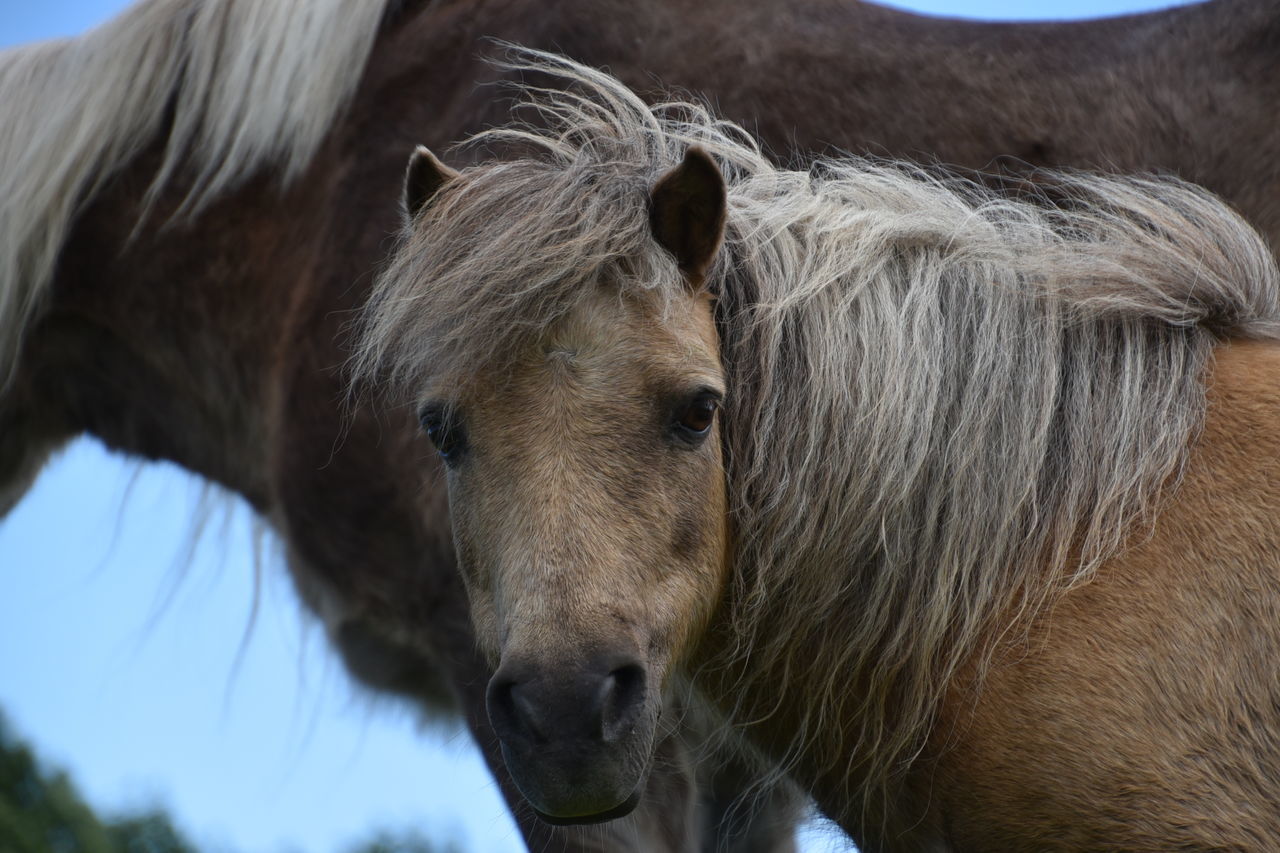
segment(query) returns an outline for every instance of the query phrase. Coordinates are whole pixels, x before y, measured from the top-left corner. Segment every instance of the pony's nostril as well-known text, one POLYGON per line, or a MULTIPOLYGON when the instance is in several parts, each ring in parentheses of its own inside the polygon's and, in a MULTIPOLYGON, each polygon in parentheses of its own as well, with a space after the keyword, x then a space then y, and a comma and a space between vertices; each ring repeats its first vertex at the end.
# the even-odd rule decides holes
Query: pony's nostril
POLYGON ((508 693, 515 717, 519 725, 530 739, 536 742, 547 742, 547 735, 539 724, 536 709, 528 696, 517 685, 509 688, 508 693))
POLYGON ((645 671, 640 665, 630 664, 614 670, 604 678, 599 691, 601 735, 605 741, 614 741, 626 736, 633 728, 639 717, 642 709, 645 691, 645 671))
POLYGON ((515 665, 501 668, 490 681, 486 696, 490 720, 501 740, 509 746, 540 747, 554 743, 618 742, 632 734, 643 715, 646 695, 646 675, 643 665, 630 663, 608 670, 603 666, 593 672, 590 667, 575 672, 550 674, 530 667, 515 665))
POLYGON ((487 705, 491 723, 500 737, 505 739, 516 738, 541 742, 546 740, 545 734, 538 722, 538 716, 532 703, 519 684, 512 681, 494 679, 487 690, 487 705))

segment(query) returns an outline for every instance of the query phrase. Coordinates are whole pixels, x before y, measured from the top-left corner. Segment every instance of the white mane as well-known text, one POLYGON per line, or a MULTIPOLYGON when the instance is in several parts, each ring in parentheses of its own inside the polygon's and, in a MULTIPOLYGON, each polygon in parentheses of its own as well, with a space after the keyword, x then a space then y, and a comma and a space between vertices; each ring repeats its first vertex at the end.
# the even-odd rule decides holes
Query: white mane
POLYGON ((73 217, 104 182, 170 124, 163 161, 150 190, 152 195, 180 168, 193 168, 196 179, 183 211, 189 213, 265 164, 278 165, 283 182, 293 178, 309 162, 334 118, 356 89, 388 1, 360 2, 332 0, 144 0, 115 19, 81 37, 34 44, 0 53, 0 388, 11 378, 22 333, 36 310, 73 217))

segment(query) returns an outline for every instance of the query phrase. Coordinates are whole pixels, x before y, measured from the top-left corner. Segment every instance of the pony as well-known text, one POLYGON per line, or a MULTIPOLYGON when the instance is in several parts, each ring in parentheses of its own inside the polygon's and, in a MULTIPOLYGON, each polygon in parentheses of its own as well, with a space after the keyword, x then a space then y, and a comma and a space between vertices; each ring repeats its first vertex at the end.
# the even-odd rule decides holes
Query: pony
POLYGON ((721 112, 748 125, 783 159, 831 147, 939 159, 970 168, 1071 165, 1170 170, 1219 192, 1275 241, 1280 234, 1274 130, 1267 121, 1277 88, 1276 4, 1225 0, 1153 14, 1068 24, 993 25, 928 18, 855 2, 743 0, 625 2, 609 0, 342 3, 335 0, 149 0, 83 37, 6 51, 0 67, 0 512, 15 504, 52 453, 81 433, 135 458, 169 460, 244 498, 283 542, 301 603, 319 618, 353 676, 369 686, 467 722, 533 849, 786 849, 795 804, 762 800, 726 820, 757 770, 701 760, 696 777, 680 734, 669 741, 646 798, 630 821, 577 834, 541 824, 513 789, 485 708, 490 667, 476 648, 454 556, 441 473, 412 414, 363 393, 345 410, 348 327, 400 221, 386 203, 402 185, 404 156, 418 141, 437 149, 507 117, 510 105, 494 84, 519 74, 484 62, 493 38, 562 50, 656 97, 660 84, 713 94, 721 112))
POLYGON ((776 167, 748 132, 688 100, 651 105, 610 75, 554 54, 523 51, 507 64, 530 79, 521 106, 538 124, 513 123, 472 138, 491 158, 455 171, 421 147, 410 162, 403 195, 407 224, 366 308, 352 369, 409 399, 445 465, 455 541, 478 639, 495 666, 486 700, 510 773, 534 810, 552 820, 601 820, 631 810, 644 786, 667 691, 690 680, 742 735, 792 776, 866 850, 1271 849, 1280 843, 1280 685, 1273 670, 1280 637, 1280 274, 1264 241, 1207 191, 1171 178, 1042 173, 1039 188, 1000 192, 947 172, 861 158, 820 159, 803 171, 776 167))

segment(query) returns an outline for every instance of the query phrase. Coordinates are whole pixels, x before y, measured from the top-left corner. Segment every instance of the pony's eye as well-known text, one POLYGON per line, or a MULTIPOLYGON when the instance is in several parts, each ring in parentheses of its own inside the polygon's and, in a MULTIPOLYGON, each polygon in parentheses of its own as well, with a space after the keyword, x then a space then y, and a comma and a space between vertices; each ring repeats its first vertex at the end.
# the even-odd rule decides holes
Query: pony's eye
POLYGON ((456 416, 438 405, 428 405, 421 410, 419 417, 422 428, 443 459, 447 462, 455 461, 465 447, 465 436, 456 416))
POLYGON ((677 413, 675 421, 675 429, 683 437, 689 439, 703 438, 708 434, 714 421, 715 413, 719 405, 719 397, 713 392, 702 392, 686 403, 677 413))

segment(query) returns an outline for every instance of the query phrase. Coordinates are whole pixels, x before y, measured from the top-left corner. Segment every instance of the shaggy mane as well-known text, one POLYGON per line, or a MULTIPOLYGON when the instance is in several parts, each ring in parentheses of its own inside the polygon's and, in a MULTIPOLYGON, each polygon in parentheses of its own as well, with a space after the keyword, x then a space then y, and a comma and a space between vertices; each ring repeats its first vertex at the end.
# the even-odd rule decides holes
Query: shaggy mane
POLYGON ((178 168, 193 167, 196 180, 183 212, 188 214, 265 164, 280 164, 284 182, 297 175, 311 158, 333 120, 355 90, 389 0, 142 0, 122 15, 80 37, 33 44, 0 52, 0 389, 11 379, 21 336, 36 311, 72 219, 111 174, 151 142, 167 121, 171 128, 161 166, 151 188, 152 199, 178 168))
POLYGON ((1171 178, 1044 174, 1052 195, 1014 197, 936 170, 856 158, 826 159, 804 172, 776 168, 746 131, 689 102, 649 107, 614 78, 560 57, 526 50, 510 66, 564 86, 524 90, 533 121, 481 134, 472 143, 523 149, 524 155, 471 166, 404 232, 399 250, 375 286, 355 363, 356 374, 381 373, 410 394, 490 377, 502 360, 600 286, 671 303, 686 285, 649 230, 648 189, 695 144, 710 152, 725 173, 730 201, 727 240, 713 273, 729 390, 724 426, 737 560, 731 597, 740 677, 756 697, 776 694, 779 677, 808 696, 809 712, 784 760, 799 760, 810 732, 838 726, 848 761, 804 754, 808 768, 845 771, 855 801, 882 817, 895 781, 921 748, 944 689, 963 667, 986 659, 1000 635, 1092 572, 1148 524, 1161 496, 1176 482, 1206 409, 1203 379, 1218 339, 1278 337, 1278 278, 1271 254, 1251 228, 1208 192, 1171 178))

